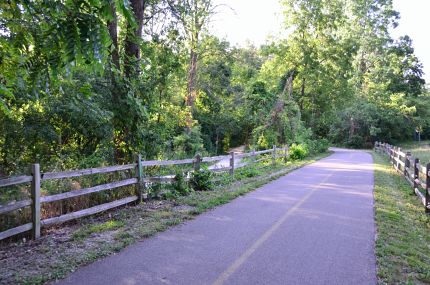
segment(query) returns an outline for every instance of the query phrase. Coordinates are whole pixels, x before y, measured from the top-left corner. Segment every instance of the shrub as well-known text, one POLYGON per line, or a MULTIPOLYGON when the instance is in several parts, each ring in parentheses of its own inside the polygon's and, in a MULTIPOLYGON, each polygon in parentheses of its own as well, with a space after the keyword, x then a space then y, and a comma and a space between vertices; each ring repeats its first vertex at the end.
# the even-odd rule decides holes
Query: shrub
POLYGON ((238 171, 237 170, 236 178, 248 178, 257 176, 259 173, 259 171, 254 167, 247 167, 243 168, 238 171))
POLYGON ((148 193, 150 198, 153 199, 159 199, 161 198, 162 184, 160 183, 152 183, 148 185, 148 193))
POLYGON ((289 157, 293 160, 300 160, 305 158, 308 154, 308 150, 306 146, 302 144, 292 144, 289 150, 289 157))
POLYGON ((307 142, 308 150, 309 148, 309 153, 314 154, 322 153, 328 150, 329 145, 329 141, 326 139, 320 139, 316 140, 312 140, 307 142))
POLYGON ((197 191, 203 191, 212 190, 214 187, 212 180, 212 172, 211 172, 207 169, 201 169, 193 172, 190 180, 190 184, 193 189, 197 191))
POLYGON ((180 195, 187 195, 190 191, 190 189, 186 180, 185 177, 184 173, 182 171, 178 171, 175 175, 172 185, 173 188, 176 193, 180 195))

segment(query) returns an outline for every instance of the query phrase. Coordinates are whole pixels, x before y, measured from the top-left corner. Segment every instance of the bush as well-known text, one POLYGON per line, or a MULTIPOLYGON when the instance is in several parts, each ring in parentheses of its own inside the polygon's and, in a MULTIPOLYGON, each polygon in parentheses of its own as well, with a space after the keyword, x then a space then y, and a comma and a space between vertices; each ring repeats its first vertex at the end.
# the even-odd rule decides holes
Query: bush
POLYGON ((152 183, 148 185, 148 193, 150 198, 153 199, 158 199, 162 198, 161 195, 162 188, 162 184, 160 183, 152 183))
POLYGON ((190 190, 190 189, 186 180, 185 177, 184 173, 182 171, 178 171, 175 175, 172 185, 173 188, 176 193, 183 196, 189 194, 190 190))
POLYGON ((353 135, 347 140, 346 145, 349 147, 355 148, 357 149, 362 148, 365 146, 366 142, 365 140, 362 136, 358 135, 353 135))
POLYGON ((295 160, 301 160, 305 158, 308 154, 309 152, 305 144, 292 144, 289 150, 289 155, 290 159, 295 160))
POLYGON ((329 141, 326 139, 320 139, 316 140, 308 141, 307 144, 309 151, 309 153, 314 154, 322 153, 327 151, 329 146, 329 141))
POLYGON ((248 167, 242 168, 238 171, 237 170, 236 178, 249 178, 257 176, 259 173, 259 172, 256 168, 251 166, 252 167, 248 167))
POLYGON ((190 180, 190 184, 192 188, 196 191, 203 191, 212 190, 214 187, 212 180, 212 172, 211 172, 207 169, 201 169, 193 172, 190 180))

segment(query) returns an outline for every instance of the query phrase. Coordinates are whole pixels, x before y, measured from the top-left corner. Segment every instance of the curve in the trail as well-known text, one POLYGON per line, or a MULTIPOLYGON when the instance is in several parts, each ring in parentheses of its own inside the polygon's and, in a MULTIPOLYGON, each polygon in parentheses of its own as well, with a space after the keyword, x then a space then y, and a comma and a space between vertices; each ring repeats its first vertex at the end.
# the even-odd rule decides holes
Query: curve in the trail
POLYGON ((326 158, 297 170, 270 183, 249 194, 174 228, 128 247, 118 254, 101 260, 80 269, 59 283, 66 284, 298 284, 376 284, 376 272, 374 246, 375 231, 373 207, 373 159, 367 152, 338 149, 334 149, 335 153, 326 158))

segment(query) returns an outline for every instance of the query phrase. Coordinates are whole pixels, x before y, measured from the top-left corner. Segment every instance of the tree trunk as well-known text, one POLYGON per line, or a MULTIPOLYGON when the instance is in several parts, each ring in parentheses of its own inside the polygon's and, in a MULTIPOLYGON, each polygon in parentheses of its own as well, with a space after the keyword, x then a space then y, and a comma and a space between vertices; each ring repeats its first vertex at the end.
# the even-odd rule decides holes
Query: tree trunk
POLYGON ((118 42, 117 23, 117 19, 116 8, 114 2, 114 1, 111 0, 110 3, 111 11, 113 19, 107 23, 109 34, 112 42, 113 48, 112 50, 111 48, 111 61, 117 70, 120 70, 119 53, 118 42))
POLYGON ((304 98, 305 94, 305 78, 302 79, 301 92, 301 97, 304 98))
POLYGON ((125 74, 127 78, 130 78, 133 74, 137 74, 139 71, 140 49, 138 44, 142 37, 143 19, 144 14, 145 0, 131 0, 131 6, 135 17, 136 23, 135 27, 129 24, 127 26, 127 32, 125 42, 125 74))
MULTIPOLYGON (((125 54, 124 59, 124 71, 125 77, 129 79, 138 74, 139 70, 140 52, 139 42, 140 42, 142 35, 144 9, 146 0, 131 0, 130 2, 134 15, 135 21, 135 25, 128 23, 126 29, 126 36, 124 42, 124 50, 125 54)), ((128 124, 131 123, 124 120, 127 110, 125 107, 123 98, 127 91, 122 88, 114 87, 113 98, 112 98, 114 113, 114 143, 115 147, 114 154, 115 161, 118 163, 124 162, 130 154, 128 148, 123 146, 128 144, 130 131, 128 124)), ((109 30, 111 36, 115 33, 112 26, 112 34, 109 30)), ((117 64, 119 64, 119 55, 117 64)), ((114 62, 113 57, 112 60, 114 62)))
POLYGON ((186 130, 188 133, 191 129, 191 128, 193 121, 193 116, 192 114, 194 109, 194 105, 197 95, 196 85, 197 73, 197 69, 198 55, 196 50, 192 49, 190 53, 190 60, 188 73, 187 86, 187 94, 185 99, 185 103, 186 105, 189 109, 189 113, 187 114, 186 123, 186 130))
MULTIPOLYGON (((278 99, 275 105, 271 118, 268 123, 265 124, 266 129, 267 128, 271 126, 279 125, 279 122, 280 114, 284 111, 285 107, 286 101, 291 102, 293 101, 292 93, 293 91, 294 71, 292 71, 289 75, 286 81, 282 92, 278 98, 278 99)), ((287 114, 289 122, 290 130, 291 131, 293 136, 294 129, 292 121, 293 117, 290 111, 291 110, 287 110, 287 114)))
POLYGON ((186 105, 192 108, 194 108, 194 104, 196 97, 196 86, 197 66, 198 56, 196 51, 192 50, 190 54, 190 64, 188 72, 187 92, 186 105))

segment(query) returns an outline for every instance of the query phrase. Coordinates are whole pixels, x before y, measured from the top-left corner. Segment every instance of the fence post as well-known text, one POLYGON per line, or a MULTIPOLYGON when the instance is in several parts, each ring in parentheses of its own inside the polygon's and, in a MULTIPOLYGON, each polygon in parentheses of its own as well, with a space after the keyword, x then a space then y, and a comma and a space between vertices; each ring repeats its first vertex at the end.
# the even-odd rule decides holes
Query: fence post
POLYGON ((252 161, 255 161, 256 159, 256 157, 255 152, 256 152, 254 148, 252 151, 252 161))
POLYGON ((287 162, 288 160, 288 146, 287 144, 284 148, 284 162, 287 162))
POLYGON ((277 148, 276 145, 273 145, 273 156, 272 154, 273 160, 273 164, 277 163, 276 162, 277 157, 277 153, 275 152, 277 152, 277 148))
POLYGON ((40 192, 40 182, 41 178, 40 171, 40 164, 32 164, 31 167, 32 182, 31 183, 31 195, 32 203, 31 207, 32 223, 32 235, 33 239, 38 239, 41 234, 41 215, 40 192))
POLYGON ((407 171, 410 167, 410 163, 411 153, 409 150, 406 154, 405 159, 404 175, 406 177, 408 176, 408 172, 407 171))
POLYGON ((201 163, 202 159, 200 154, 198 154, 200 153, 196 154, 194 162, 194 171, 199 171, 201 167, 201 163))
POLYGON ((400 153, 402 150, 399 146, 397 149, 397 153, 396 157, 397 155, 396 159, 397 157, 396 164, 396 168, 401 171, 401 163, 400 165, 401 158, 400 153))
POLYGON ((234 170, 235 170, 234 168, 235 154, 233 150, 232 152, 230 152, 231 157, 230 160, 230 168, 229 172, 231 176, 234 176, 234 170))
POLYGON ((426 181, 425 198, 425 209, 426 213, 429 213, 430 211, 429 206, 430 208, 430 195, 429 191, 430 183, 430 164, 429 162, 426 166, 426 181))
POLYGON ((137 163, 135 171, 136 173, 137 182, 136 186, 136 190, 138 198, 137 203, 141 203, 143 199, 143 174, 142 161, 141 154, 138 154, 136 157, 136 163, 137 163))
POLYGON ((394 162, 394 147, 390 145, 389 147, 390 155, 390 163, 393 164, 394 162))
POLYGON ((413 180, 414 184, 413 193, 415 193, 415 189, 418 188, 418 184, 416 182, 417 179, 419 179, 419 171, 418 166, 419 162, 419 158, 415 158, 414 165, 414 175, 413 180))

